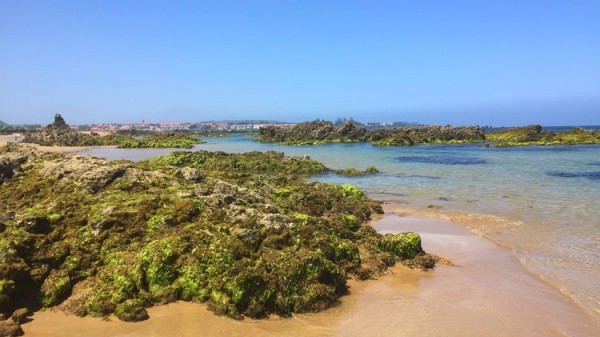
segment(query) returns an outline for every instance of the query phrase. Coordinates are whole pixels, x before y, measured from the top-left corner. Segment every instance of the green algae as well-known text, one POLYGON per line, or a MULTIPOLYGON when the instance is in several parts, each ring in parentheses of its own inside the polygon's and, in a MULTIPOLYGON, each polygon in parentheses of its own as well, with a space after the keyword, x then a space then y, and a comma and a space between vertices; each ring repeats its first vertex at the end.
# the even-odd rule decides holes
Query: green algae
POLYGON ((567 131, 552 132, 545 130, 539 125, 532 125, 528 126, 503 129, 486 134, 486 140, 494 143, 494 147, 534 146, 570 145, 585 144, 600 144, 600 131, 594 130, 588 130, 577 127, 567 131))
POLYGON ((402 233, 394 235, 388 234, 383 236, 382 240, 380 241, 379 246, 382 250, 392 253, 396 256, 403 259, 409 259, 415 256, 422 251, 421 246, 421 239, 419 235, 415 233, 410 232, 408 233, 402 233))
POLYGON ((187 133, 167 132, 155 132, 143 136, 139 138, 134 138, 130 136, 125 136, 119 135, 115 137, 108 136, 102 138, 101 141, 104 145, 117 145, 118 148, 182 148, 191 149, 195 144, 205 143, 199 139, 199 135, 187 133))
POLYGON ((254 140, 262 142, 274 142, 283 145, 319 145, 331 143, 345 143, 368 142, 376 146, 406 146, 428 144, 456 144, 482 142, 486 139, 483 129, 476 126, 458 127, 433 125, 418 127, 404 127, 388 129, 368 130, 363 126, 359 126, 351 121, 347 121, 336 127, 332 122, 319 121, 301 123, 288 128, 284 128, 272 126, 261 128, 254 140))
POLYGON ((364 196, 364 193, 357 187, 351 184, 343 184, 341 187, 344 196, 349 198, 358 199, 364 196))
POLYGON ((204 302, 216 313, 238 318, 244 316, 260 318, 273 314, 287 316, 293 313, 319 311, 336 304, 348 290, 347 278, 363 279, 375 276, 396 261, 411 259, 423 254, 419 241, 412 235, 402 240, 380 235, 365 223, 374 212, 381 212, 381 205, 369 199, 355 186, 347 184, 341 186, 306 181, 300 176, 326 171, 323 165, 306 158, 291 158, 275 152, 232 155, 223 153, 193 152, 178 152, 138 163, 102 161, 94 158, 26 152, 22 147, 8 147, 0 150, 0 156, 7 159, 24 155, 19 172, 0 185, 0 196, 5 202, 0 212, 5 228, 0 234, 0 311, 6 314, 21 306, 32 308, 51 307, 64 302, 69 310, 79 315, 105 316, 113 313, 122 320, 133 321, 147 318, 146 306, 180 300, 204 302))
POLYGON ((54 122, 42 128, 40 132, 30 133, 26 134, 23 142, 28 143, 32 143, 47 146, 105 146, 109 145, 121 148, 183 148, 190 149, 197 144, 204 143, 200 138, 200 135, 187 132, 146 132, 142 133, 130 132, 125 133, 121 132, 102 136, 96 133, 81 133, 74 130, 69 127, 61 116, 57 114, 54 122))

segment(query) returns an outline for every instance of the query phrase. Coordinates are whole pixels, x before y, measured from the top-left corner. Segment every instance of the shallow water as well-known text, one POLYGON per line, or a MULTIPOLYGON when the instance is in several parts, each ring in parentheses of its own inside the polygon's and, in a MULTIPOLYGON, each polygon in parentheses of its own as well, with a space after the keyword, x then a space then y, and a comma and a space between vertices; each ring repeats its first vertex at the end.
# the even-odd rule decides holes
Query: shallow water
MULTIPOLYGON (((406 147, 375 147, 365 143, 353 144, 332 144, 317 146, 284 146, 256 143, 241 134, 227 138, 206 138, 207 143, 198 145, 194 149, 231 152, 266 151, 271 150, 282 151, 289 155, 307 155, 333 169, 353 167, 363 170, 374 164, 382 173, 361 177, 345 177, 329 174, 311 179, 326 182, 355 184, 377 199, 394 199, 414 209, 426 209, 428 205, 438 212, 457 211, 475 219, 477 213, 493 216, 497 221, 482 224, 473 223, 470 227, 505 246, 511 247, 525 265, 596 315, 600 313, 600 184, 600 172, 600 145, 509 148, 496 149, 469 145, 441 145, 406 147)), ((111 149, 101 148, 79 152, 108 158, 138 160, 173 151, 169 149, 111 149)))

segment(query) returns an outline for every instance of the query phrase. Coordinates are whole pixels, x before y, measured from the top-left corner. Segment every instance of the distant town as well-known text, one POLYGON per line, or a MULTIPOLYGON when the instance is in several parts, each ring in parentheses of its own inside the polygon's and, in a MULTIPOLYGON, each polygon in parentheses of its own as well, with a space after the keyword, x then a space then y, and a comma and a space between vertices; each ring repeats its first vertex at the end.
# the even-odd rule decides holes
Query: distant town
MULTIPOLYGON (((257 120, 231 121, 213 121, 193 123, 149 123, 144 120, 137 123, 114 123, 70 124, 71 128, 78 131, 105 132, 127 132, 131 131, 150 132, 173 131, 204 132, 229 132, 233 133, 240 132, 257 132, 260 128, 269 126, 288 127, 298 124, 286 122, 257 120)), ((356 124, 363 125, 369 129, 388 128, 406 126, 418 126, 423 125, 418 123, 400 122, 377 122, 361 123, 354 121, 356 124)), ((9 129, 25 131, 34 131, 44 126, 39 124, 17 125, 9 125, 0 121, 0 129, 9 129)), ((337 125, 349 119, 339 118, 333 123, 337 125)))

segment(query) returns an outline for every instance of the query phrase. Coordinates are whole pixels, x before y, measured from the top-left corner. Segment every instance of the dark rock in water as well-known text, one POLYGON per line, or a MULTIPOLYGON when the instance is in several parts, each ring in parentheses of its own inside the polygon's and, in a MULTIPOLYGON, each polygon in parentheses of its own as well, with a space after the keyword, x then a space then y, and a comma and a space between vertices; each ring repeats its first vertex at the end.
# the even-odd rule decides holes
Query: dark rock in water
POLYGON ((454 156, 446 155, 438 155, 436 156, 407 156, 397 157, 396 160, 401 162, 416 163, 426 163, 446 165, 476 165, 487 164, 487 160, 481 158, 473 157, 454 156))
MULTIPOLYGON (((424 179, 437 180, 442 178, 438 176, 421 175, 417 174, 408 174, 398 173, 400 174, 395 174, 394 177, 401 178, 411 178, 424 179)), ((402 195, 400 196, 404 196, 406 195, 402 195)))
POLYGON ((600 180, 600 172, 565 172, 558 171, 554 172, 547 172, 546 174, 550 176, 568 178, 586 178, 592 180, 600 180))
POLYGON ((420 269, 424 270, 429 269, 434 267, 437 261, 435 257, 431 255, 425 254, 420 254, 422 255, 418 255, 411 259, 409 259, 402 261, 402 264, 413 269, 420 269))

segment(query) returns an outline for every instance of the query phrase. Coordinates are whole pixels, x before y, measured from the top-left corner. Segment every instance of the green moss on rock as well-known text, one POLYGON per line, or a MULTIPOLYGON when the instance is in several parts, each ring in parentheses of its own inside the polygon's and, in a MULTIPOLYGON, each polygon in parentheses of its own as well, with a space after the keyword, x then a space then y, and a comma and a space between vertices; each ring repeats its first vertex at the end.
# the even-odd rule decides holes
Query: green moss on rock
POLYGON ((394 235, 390 234, 384 235, 381 240, 379 246, 383 251, 389 252, 393 254, 397 257, 401 259, 411 259, 423 252, 421 245, 421 239, 419 235, 415 233, 410 232, 406 233, 402 233, 394 235))
POLYGON ((377 275, 397 260, 412 259, 415 252, 421 253, 418 236, 408 235, 402 239, 379 235, 366 224, 372 213, 381 211, 381 205, 369 199, 355 186, 308 182, 299 175, 322 172, 325 166, 306 158, 290 158, 274 152, 233 155, 207 152, 191 153, 179 152, 134 164, 129 162, 110 162, 94 158, 41 153, 19 145, 0 149, 0 160, 12 162, 19 173, 0 183, 0 196, 8 213, 0 214, 5 228, 0 234, 1 261, 0 276, 0 311, 7 314, 19 307, 50 307, 66 301, 65 306, 78 315, 106 316, 113 313, 122 320, 135 321, 147 318, 146 306, 180 300, 206 302, 215 313, 236 317, 246 316, 259 318, 274 314, 286 316, 296 312, 318 311, 334 305, 347 290, 346 280, 351 277, 362 279, 377 275))
POLYGON ((600 144, 600 131, 596 130, 588 130, 578 127, 571 129, 573 130, 552 132, 545 130, 539 125, 530 125, 528 126, 502 129, 486 134, 486 140, 495 143, 493 147, 533 146, 564 145, 589 144, 600 144))
POLYGON ((444 126, 436 125, 412 127, 403 127, 387 129, 367 130, 364 126, 360 126, 351 121, 346 121, 340 125, 336 126, 330 121, 318 121, 300 123, 288 128, 272 126, 261 128, 255 140, 262 142, 274 142, 284 145, 318 145, 330 143, 340 143, 369 142, 377 146, 401 146, 425 144, 451 144, 483 142, 485 138, 483 129, 477 126, 471 126, 453 127, 449 125, 444 126))

